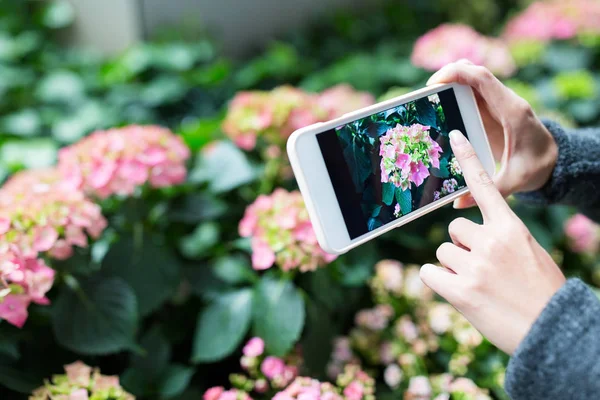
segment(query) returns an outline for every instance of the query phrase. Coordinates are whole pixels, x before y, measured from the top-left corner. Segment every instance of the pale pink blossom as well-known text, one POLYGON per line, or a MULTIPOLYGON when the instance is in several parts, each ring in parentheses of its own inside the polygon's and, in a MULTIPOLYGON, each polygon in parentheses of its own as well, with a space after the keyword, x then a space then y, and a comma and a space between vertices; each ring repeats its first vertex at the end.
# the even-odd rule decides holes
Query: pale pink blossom
POLYGON ((347 113, 375 104, 376 100, 372 94, 365 92, 358 92, 348 84, 340 84, 323 91, 318 97, 318 102, 320 106, 327 110, 327 119, 333 119, 339 117, 347 113))
POLYGON ((429 71, 435 71, 450 63, 466 58, 475 64, 485 66, 496 74, 504 77, 511 76, 516 70, 515 63, 506 44, 499 40, 482 35, 467 25, 457 24, 443 24, 431 30, 416 40, 411 56, 412 63, 429 71))
POLYGON ((133 125, 124 127, 95 132, 75 144, 60 150, 58 166, 68 182, 72 182, 82 189, 88 195, 103 198, 113 195, 132 195, 137 188, 147 183, 152 187, 159 188, 180 184, 185 181, 187 172, 185 164, 190 155, 190 151, 181 138, 165 128, 157 126, 142 126, 133 125))
POLYGON ((239 232, 241 236, 251 238, 253 268, 259 270, 267 269, 276 264, 284 270, 298 269, 303 272, 313 270, 334 260, 337 256, 325 253, 320 247, 299 191, 289 192, 279 188, 270 195, 261 195, 250 205, 246 209, 244 216, 239 224, 239 232))
POLYGON ((263 354, 265 345, 263 340, 258 337, 254 337, 247 342, 243 349, 243 355, 250 357, 257 357, 263 354))
POLYGON ((284 361, 277 357, 271 356, 267 356, 263 361, 261 365, 261 372, 270 380, 272 380, 279 376, 283 375, 286 366, 284 361))
POLYGON ((569 241, 570 247, 574 252, 581 253, 595 254, 600 249, 600 227, 587 217, 581 214, 576 214, 565 223, 565 233, 569 241))

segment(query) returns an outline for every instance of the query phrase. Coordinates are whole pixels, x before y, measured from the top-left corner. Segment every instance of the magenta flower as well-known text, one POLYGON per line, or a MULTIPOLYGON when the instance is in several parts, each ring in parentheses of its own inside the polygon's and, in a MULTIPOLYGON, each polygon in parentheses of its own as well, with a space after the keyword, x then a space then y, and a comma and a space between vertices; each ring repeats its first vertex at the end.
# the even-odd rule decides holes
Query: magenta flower
POLYGON ((173 134, 170 130, 157 126, 133 126, 98 131, 71 146, 62 149, 59 153, 59 168, 68 181, 80 188, 87 194, 95 197, 104 198, 114 195, 131 195, 140 186, 146 183, 155 188, 166 187, 185 182, 187 172, 185 164, 190 155, 190 151, 181 138, 173 134))
POLYGON ((269 269, 274 263, 284 270, 299 269, 303 272, 313 270, 334 260, 336 256, 325 253, 319 246, 301 195, 298 191, 289 192, 279 188, 269 196, 261 195, 252 204, 247 207, 243 218, 239 224, 239 232, 241 236, 251 238, 253 268, 259 270, 269 269))
POLYGON ((512 75, 516 70, 516 66, 508 48, 502 41, 482 35, 468 26, 460 24, 442 24, 419 38, 416 42, 411 57, 412 64, 433 72, 447 64, 462 59, 467 59, 475 64, 485 66, 496 74, 505 77, 512 75))
POLYGON ((439 155, 443 152, 438 143, 431 138, 429 134, 430 127, 417 124, 409 126, 403 126, 398 124, 395 128, 389 129, 386 134, 380 137, 380 149, 379 154, 382 158, 380 163, 382 183, 390 182, 403 190, 410 189, 411 183, 420 186, 429 175, 429 167, 439 168, 439 155))

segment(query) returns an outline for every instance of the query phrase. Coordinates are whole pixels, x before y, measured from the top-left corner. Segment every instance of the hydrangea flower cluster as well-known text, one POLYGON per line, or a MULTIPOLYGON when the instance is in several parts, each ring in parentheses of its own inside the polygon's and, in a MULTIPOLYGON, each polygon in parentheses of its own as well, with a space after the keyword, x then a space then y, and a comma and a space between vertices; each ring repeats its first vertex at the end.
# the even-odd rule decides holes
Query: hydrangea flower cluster
POLYGON ((577 253, 596 254, 600 249, 600 226, 582 214, 576 214, 567 221, 564 228, 571 250, 577 253))
POLYGON ((594 0, 549 0, 549 1, 536 1, 520 14, 511 19, 507 24, 503 34, 504 38, 511 42, 521 42, 525 41, 546 42, 556 39, 561 40, 570 39, 580 35, 600 35, 600 3, 594 0))
MULTIPOLYGON (((451 395, 460 393, 482 399, 490 399, 486 392, 478 388, 472 380, 451 377, 462 376, 479 368, 478 363, 487 364, 478 348, 484 341, 482 335, 457 311, 449 304, 435 300, 432 292, 419 280, 419 266, 405 266, 394 260, 382 260, 375 267, 375 275, 370 284, 375 306, 358 312, 355 318, 356 325, 347 336, 335 339, 331 360, 328 366, 329 377, 337 375, 347 365, 363 364, 367 369, 378 371, 389 388, 404 394, 404 399, 449 399, 451 395), (443 376, 447 384, 441 386, 442 378, 436 377, 427 378, 429 367, 434 363, 436 370, 444 370, 450 373, 443 376)), ((491 375, 500 388, 504 376, 504 370, 500 362, 491 375)), ((485 351, 485 356, 502 357, 492 351, 485 351)))
POLYGON ((428 168, 432 167, 439 168, 439 160, 442 149, 439 144, 432 139, 429 133, 430 127, 419 124, 404 126, 398 124, 395 128, 389 129, 380 139, 380 149, 379 154, 382 158, 380 163, 382 183, 390 182, 403 190, 409 190, 412 182, 419 187, 430 174, 428 168))
POLYGON ((239 232, 242 237, 250 237, 252 249, 252 264, 254 269, 261 270, 267 269, 276 264, 285 271, 297 269, 303 272, 313 270, 334 260, 336 256, 325 253, 319 246, 301 195, 298 191, 289 192, 278 187, 271 195, 261 195, 250 205, 246 209, 245 214, 239 225, 239 232))
POLYGON ((157 126, 142 126, 132 125, 124 127, 95 132, 75 144, 60 150, 58 167, 69 182, 80 188, 87 194, 95 197, 104 198, 114 195, 131 195, 140 186, 147 183, 155 189, 179 184, 185 181, 187 173, 185 163, 190 155, 190 151, 181 138, 165 128, 157 126))
POLYGON ((447 64, 462 59, 467 59, 475 64, 485 66, 499 76, 506 77, 513 75, 516 70, 516 66, 508 47, 502 40, 482 35, 466 25, 458 24, 443 24, 419 37, 415 44, 411 56, 412 64, 430 71, 435 71, 447 64))
POLYGON ((337 386, 330 383, 322 383, 315 379, 300 377, 285 389, 274 396, 273 400, 375 400, 375 381, 357 366, 348 364, 343 373, 338 376, 337 381, 337 386))
POLYGON ((476 385, 472 380, 463 377, 455 378, 449 374, 442 374, 429 377, 423 376, 418 376, 411 378, 406 393, 405 391, 404 399, 417 400, 427 399, 440 400, 449 400, 455 398, 466 398, 474 400, 492 400, 487 392, 476 385))
POLYGON ((303 127, 340 116, 345 113, 374 103, 375 99, 369 94, 356 91, 347 85, 339 85, 325 91, 321 94, 309 93, 290 86, 282 86, 270 91, 255 91, 239 92, 229 104, 228 111, 222 127, 225 134, 239 147, 245 150, 252 150, 256 147, 258 138, 262 139, 266 144, 271 145, 283 146, 287 138, 296 130, 303 127))
POLYGON ((320 93, 317 98, 317 104, 328 112, 326 119, 333 119, 355 110, 375 104, 376 100, 374 96, 366 92, 359 92, 347 84, 339 84, 320 93))
POLYGON ((458 183, 456 179, 452 178, 448 179, 447 179, 442 182, 442 187, 440 191, 434 191, 434 201, 438 200, 443 197, 455 192, 456 190, 460 189, 460 185, 458 183))
POLYGON ((88 237, 97 238, 107 225, 99 206, 87 199, 82 192, 65 183, 56 169, 44 169, 26 171, 15 174, 0 190, 0 318, 18 327, 22 327, 28 316, 27 309, 31 302, 44 305, 50 304, 46 294, 53 285, 55 272, 41 258, 42 254, 57 259, 67 259, 73 254, 73 247, 87 247, 88 237))
POLYGON ((458 161, 453 155, 449 162, 449 168, 452 175, 457 176, 462 176, 462 170, 458 161))
POLYGON ((56 399, 83 400, 93 399, 94 400, 135 400, 134 396, 126 392, 120 385, 118 376, 110 376, 102 375, 98 369, 93 369, 80 361, 65 366, 65 374, 61 375, 55 375, 41 387, 34 391, 29 398, 31 400, 47 400, 56 399))
POLYGON ((374 380, 355 365, 346 365, 337 378, 336 385, 329 383, 323 383, 307 377, 298 377, 298 371, 300 364, 300 359, 294 352, 284 359, 265 354, 265 346, 262 339, 255 337, 247 342, 243 349, 243 354, 240 363, 246 374, 234 374, 229 377, 234 389, 227 390, 223 387, 212 387, 204 393, 203 400, 251 400, 250 393, 253 393, 256 397, 283 400, 292 399, 321 400, 374 400, 374 380))

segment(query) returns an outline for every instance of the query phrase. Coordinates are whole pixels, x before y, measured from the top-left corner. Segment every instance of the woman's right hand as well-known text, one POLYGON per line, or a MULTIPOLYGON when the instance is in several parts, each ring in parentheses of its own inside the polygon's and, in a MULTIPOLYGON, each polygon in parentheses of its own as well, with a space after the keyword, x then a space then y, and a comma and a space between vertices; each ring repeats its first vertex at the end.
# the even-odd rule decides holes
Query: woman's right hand
MULTIPOLYGON (((514 193, 538 190, 549 180, 557 160, 558 152, 557 144, 551 134, 537 117, 529 104, 510 89, 503 85, 488 69, 473 64, 466 59, 447 65, 432 76, 426 84, 449 83, 453 82, 471 86, 474 90, 480 112, 489 140, 495 160, 500 163, 500 168, 492 179, 502 195, 506 197, 514 193)), ((472 195, 466 195, 455 201, 455 208, 465 208, 475 205, 472 195)))

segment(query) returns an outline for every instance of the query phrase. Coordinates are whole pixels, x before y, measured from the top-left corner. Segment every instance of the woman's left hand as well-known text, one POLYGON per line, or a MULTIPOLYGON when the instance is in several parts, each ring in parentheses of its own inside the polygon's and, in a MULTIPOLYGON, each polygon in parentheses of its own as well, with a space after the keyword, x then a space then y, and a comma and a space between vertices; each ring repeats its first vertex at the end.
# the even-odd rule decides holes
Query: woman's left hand
POLYGON ((437 257, 445 269, 427 263, 421 270, 421 280, 453 305, 489 340, 508 354, 512 354, 523 339, 552 296, 565 283, 565 277, 551 257, 535 240, 525 225, 510 208, 479 161, 472 146, 460 132, 454 130, 450 135, 451 145, 472 195, 482 212, 484 223, 480 225, 463 218, 456 219, 449 226, 449 233, 453 243, 444 243, 437 249, 437 257))

